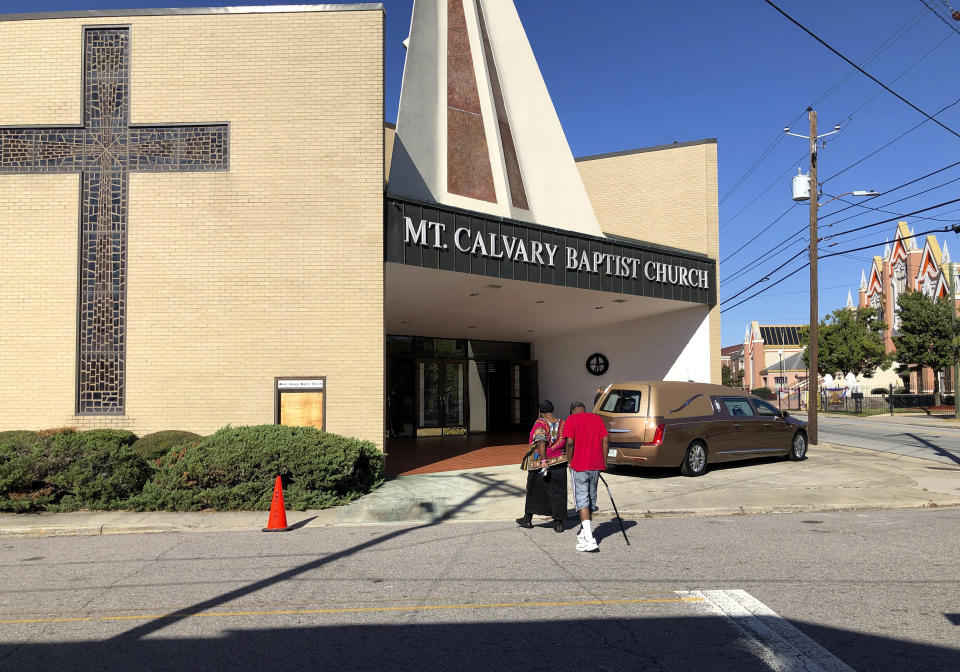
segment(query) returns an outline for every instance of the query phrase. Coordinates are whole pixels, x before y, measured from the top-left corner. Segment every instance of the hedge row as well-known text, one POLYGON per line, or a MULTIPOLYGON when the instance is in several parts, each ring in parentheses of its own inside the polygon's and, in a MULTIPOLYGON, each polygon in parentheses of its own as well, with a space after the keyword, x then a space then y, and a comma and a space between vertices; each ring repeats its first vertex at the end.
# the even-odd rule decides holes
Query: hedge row
POLYGON ((291 509, 324 508, 346 503, 378 487, 382 481, 383 455, 372 443, 322 432, 312 428, 263 425, 244 427, 227 427, 206 438, 188 432, 168 431, 137 438, 133 433, 119 430, 94 430, 79 432, 69 428, 39 432, 0 432, 0 511, 140 510, 268 510, 276 475, 283 478, 286 505, 291 509))

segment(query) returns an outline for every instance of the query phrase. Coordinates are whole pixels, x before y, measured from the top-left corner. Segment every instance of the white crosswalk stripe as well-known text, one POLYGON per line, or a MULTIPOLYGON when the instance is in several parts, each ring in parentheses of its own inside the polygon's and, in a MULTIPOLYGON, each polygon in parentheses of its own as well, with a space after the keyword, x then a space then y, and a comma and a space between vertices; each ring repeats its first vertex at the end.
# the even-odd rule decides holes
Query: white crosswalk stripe
POLYGON ((764 604, 742 589, 727 590, 675 591, 682 596, 703 598, 701 602, 691 603, 694 608, 712 616, 721 616, 743 635, 743 643, 749 648, 775 672, 855 672, 852 668, 793 626, 764 604))

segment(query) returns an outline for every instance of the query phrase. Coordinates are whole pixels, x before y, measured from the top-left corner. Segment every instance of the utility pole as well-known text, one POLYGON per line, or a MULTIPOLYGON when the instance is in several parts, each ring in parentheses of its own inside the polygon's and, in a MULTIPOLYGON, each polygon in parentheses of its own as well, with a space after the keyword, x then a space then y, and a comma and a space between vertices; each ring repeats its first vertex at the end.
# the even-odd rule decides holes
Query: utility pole
MULTIPOLYGON (((951 312, 951 321, 955 340, 956 328, 956 302, 955 277, 956 273, 954 269, 953 263, 947 263, 947 270, 950 280, 949 285, 951 312)), ((954 356, 952 378, 954 397, 954 408, 955 418, 960 418, 960 404, 958 398, 958 373, 958 364, 955 354, 954 356)))
POLYGON ((817 178, 817 115, 815 110, 808 108, 810 153, 810 167, 809 178, 810 182, 809 247, 809 281, 810 315, 808 356, 809 362, 807 436, 809 445, 818 445, 818 414, 819 406, 818 371, 818 328, 819 324, 817 252, 818 242, 818 234, 817 229, 819 190, 817 178))
MULTIPOLYGON (((816 445, 818 441, 818 415, 820 396, 818 387, 818 336, 819 326, 817 248, 819 241, 817 230, 819 199, 820 194, 817 178, 817 144, 820 139, 840 132, 841 128, 838 124, 833 131, 817 136, 817 113, 811 108, 807 108, 809 123, 809 137, 790 132, 789 127, 784 128, 785 134, 809 140, 810 165, 808 194, 803 193, 803 175, 798 175, 793 177, 793 201, 798 202, 808 198, 810 202, 809 227, 809 250, 810 342, 808 346, 808 412, 807 431, 808 445, 816 445)), ((827 203, 847 195, 873 197, 881 195, 874 191, 856 190, 833 197, 827 203)))

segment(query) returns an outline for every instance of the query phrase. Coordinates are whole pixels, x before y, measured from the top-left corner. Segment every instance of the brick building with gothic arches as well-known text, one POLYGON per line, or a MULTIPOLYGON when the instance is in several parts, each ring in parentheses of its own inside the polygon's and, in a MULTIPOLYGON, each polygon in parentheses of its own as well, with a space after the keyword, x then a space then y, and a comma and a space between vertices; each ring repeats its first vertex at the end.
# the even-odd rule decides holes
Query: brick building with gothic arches
MULTIPOLYGON (((960 281, 957 277, 959 264, 952 262, 946 240, 941 246, 935 235, 927 235, 922 240, 916 237, 906 221, 899 221, 893 232, 893 239, 886 244, 882 255, 874 256, 868 271, 861 271, 858 306, 875 308, 886 325, 884 336, 887 352, 895 352, 893 338, 899 333, 900 321, 897 306, 897 297, 907 291, 920 291, 931 297, 944 297, 950 295, 950 273, 954 273, 955 305, 960 305, 960 281)), ((904 383, 908 383, 910 391, 921 393, 934 391, 934 372, 926 369, 920 377, 914 372, 904 376, 904 383)), ((952 372, 948 369, 937 374, 940 378, 940 390, 953 392, 952 372)))

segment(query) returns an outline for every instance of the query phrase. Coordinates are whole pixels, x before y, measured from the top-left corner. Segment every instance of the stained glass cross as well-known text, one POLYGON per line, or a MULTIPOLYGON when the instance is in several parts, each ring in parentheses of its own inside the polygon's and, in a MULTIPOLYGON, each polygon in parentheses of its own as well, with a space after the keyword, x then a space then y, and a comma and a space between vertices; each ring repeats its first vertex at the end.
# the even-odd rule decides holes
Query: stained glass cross
POLYGON ((77 379, 76 412, 80 414, 125 414, 125 390, 128 194, 129 172, 207 171, 226 170, 229 166, 229 132, 227 124, 195 125, 130 126, 130 29, 126 27, 92 27, 84 29, 83 125, 78 127, 0 127, 0 173, 81 173, 77 379))

